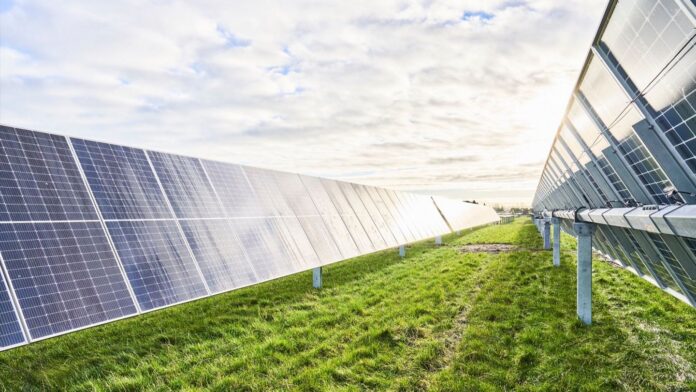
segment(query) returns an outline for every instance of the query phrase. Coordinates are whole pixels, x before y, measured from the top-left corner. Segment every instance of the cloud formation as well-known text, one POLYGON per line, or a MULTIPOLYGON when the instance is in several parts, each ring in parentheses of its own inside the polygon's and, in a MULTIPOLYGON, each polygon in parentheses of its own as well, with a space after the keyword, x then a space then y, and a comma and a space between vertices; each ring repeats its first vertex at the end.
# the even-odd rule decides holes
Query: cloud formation
POLYGON ((3 0, 0 12, 0 123, 160 150, 448 196, 508 203, 530 202, 553 135, 605 4, 601 0, 457 1, 259 1, 251 2, 195 1, 91 1, 3 0))

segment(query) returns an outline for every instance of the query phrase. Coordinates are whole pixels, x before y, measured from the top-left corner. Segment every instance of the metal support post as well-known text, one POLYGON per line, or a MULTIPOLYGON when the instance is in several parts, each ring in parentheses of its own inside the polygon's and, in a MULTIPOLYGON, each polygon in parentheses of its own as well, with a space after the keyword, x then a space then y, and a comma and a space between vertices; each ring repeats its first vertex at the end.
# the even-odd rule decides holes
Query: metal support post
POLYGON ((556 217, 552 217, 553 231, 553 263, 554 267, 560 266, 560 219, 556 217))
POLYGON ((591 325, 592 319, 592 236, 596 228, 594 224, 577 222, 572 226, 577 236, 577 314, 580 320, 586 325, 591 325))
POLYGON ((438 245, 442 245, 442 236, 439 236, 439 235, 435 237, 435 244, 438 245))
POLYGON ((399 256, 402 257, 402 258, 406 256, 406 252, 405 245, 400 245, 399 248, 399 256))
POLYGON ((313 269, 313 287, 317 289, 323 288, 322 287, 322 267, 318 267, 313 269))
POLYGON ((551 248, 550 227, 550 223, 548 219, 544 219, 543 222, 543 235, 544 249, 549 249, 551 248))

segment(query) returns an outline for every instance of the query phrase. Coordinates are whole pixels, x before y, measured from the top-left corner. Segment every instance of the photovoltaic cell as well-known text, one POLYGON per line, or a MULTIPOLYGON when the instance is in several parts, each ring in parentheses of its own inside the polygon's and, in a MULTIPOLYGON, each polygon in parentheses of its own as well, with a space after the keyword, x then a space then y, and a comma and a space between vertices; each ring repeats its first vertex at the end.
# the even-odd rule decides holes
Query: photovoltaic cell
POLYGON ((161 221, 108 221, 107 226, 116 249, 120 257, 133 290, 142 310, 148 310, 201 297, 207 294, 205 286, 175 222, 168 220, 161 221))
POLYGON ((144 219, 173 218, 171 213, 144 151, 139 149, 76 139, 71 139, 75 150, 104 219, 144 219))
POLYGON ((258 280, 253 267, 246 257, 244 250, 244 245, 232 230, 229 221, 221 219, 213 220, 184 220, 180 221, 183 231, 211 291, 216 293, 251 284, 258 280))
POLYGON ((148 155, 165 192, 170 201, 175 214, 179 218, 220 218, 226 216, 218 201, 213 188, 208 180, 202 165, 198 159, 156 152, 147 151, 148 155))
POLYGON ((363 187, 371 199, 384 222, 386 227, 393 236, 398 244, 404 243, 408 242, 406 237, 397 223, 390 210, 388 205, 383 200, 381 196, 377 191, 376 188, 364 186, 363 187))
POLYGON ((0 221, 73 220, 97 220, 97 215, 65 137, 0 126, 0 221))
POLYGON ((0 224, 0 247, 7 271, 15 291, 31 336, 35 339, 134 314, 136 310, 122 275, 104 232, 99 222, 54 222, 50 223, 26 223, 0 224))
POLYGON ((9 289, 1 272, 0 275, 0 349, 20 344, 25 342, 24 334, 23 333, 9 293, 9 289))

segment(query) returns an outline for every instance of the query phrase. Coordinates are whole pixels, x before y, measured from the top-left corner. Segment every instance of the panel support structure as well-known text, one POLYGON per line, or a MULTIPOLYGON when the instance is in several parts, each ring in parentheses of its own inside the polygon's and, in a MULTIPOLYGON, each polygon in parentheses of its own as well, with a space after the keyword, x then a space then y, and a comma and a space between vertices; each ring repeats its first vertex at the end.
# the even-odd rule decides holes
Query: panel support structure
POLYGON ((552 217, 553 229, 553 263, 554 267, 559 267, 560 265, 560 219, 556 217, 552 217))
POLYGON ((544 249, 548 249, 547 250, 551 248, 550 227, 550 223, 548 219, 544 219, 543 222, 543 235, 544 249))
POLYGON ((406 252, 405 245, 400 245, 399 248, 399 256, 402 257, 402 258, 406 256, 406 252))
POLYGON ((577 222, 573 224, 573 228, 577 236, 577 297, 576 302, 578 318, 586 325, 590 325, 592 321, 592 237, 596 227, 594 224, 588 223, 577 222))
POLYGON ((435 237, 435 244, 439 246, 440 245, 442 245, 442 236, 439 235, 435 237))
POLYGON ((318 267, 313 269, 313 287, 317 289, 323 288, 322 287, 322 267, 318 267))

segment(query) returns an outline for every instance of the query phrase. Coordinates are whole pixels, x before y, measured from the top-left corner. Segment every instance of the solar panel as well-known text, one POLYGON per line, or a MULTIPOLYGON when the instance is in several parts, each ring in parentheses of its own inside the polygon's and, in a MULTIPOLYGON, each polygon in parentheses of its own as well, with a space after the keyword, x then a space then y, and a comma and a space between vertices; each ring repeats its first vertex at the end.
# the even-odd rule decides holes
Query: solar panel
POLYGON ((74 148, 92 191, 103 216, 105 220, 120 219, 154 219, 173 218, 172 214, 168 207, 167 203, 144 151, 139 149, 78 139, 71 139, 74 148))
POLYGON ((386 227, 396 240, 396 244, 406 243, 408 240, 397 223, 395 218, 393 217, 388 205, 383 200, 381 196, 375 188, 366 186, 361 187, 364 189, 371 199, 375 206, 375 210, 379 213, 383 220, 386 227))
POLYGON ((412 242, 420 238, 413 234, 403 218, 401 214, 402 211, 396 205, 391 198, 387 189, 375 188, 376 193, 378 193, 387 209, 391 214, 392 218, 397 226, 403 234, 404 238, 406 242, 412 242))
POLYGON ((174 155, 109 144, 0 127, 0 241, 0 348, 5 348, 283 276, 422 237, 416 234, 408 217, 414 212, 394 192, 322 179, 174 155))
POLYGON ((33 339, 41 338, 137 313, 136 309, 100 222, 56 222, 42 223, 0 223, 0 247, 5 266, 20 305, 29 331, 33 339))
POLYGON ((149 221, 107 221, 107 227, 136 297, 143 311, 149 310, 201 297, 207 294, 206 287, 176 223, 169 220, 151 220, 149 221))
MULTIPOLYGON (((338 182, 329 180, 315 179, 324 189, 327 195, 331 200, 334 207, 344 223, 346 228, 358 249, 359 253, 363 254, 372 252, 376 249, 357 215, 353 210, 349 202, 339 187, 338 182)), ((316 178, 310 177, 304 177, 310 182, 316 178)), ((313 196, 318 192, 312 192, 313 196)))
POLYGON ((182 218, 220 218, 225 216, 225 212, 219 203, 214 190, 208 179, 205 171, 201 163, 198 159, 157 152, 148 151, 147 154, 177 217, 182 218))
POLYGON ((0 271, 0 349, 7 348, 24 343, 25 339, 15 308, 10 296, 9 291, 2 273, 0 271))
MULTIPOLYGON (((345 224, 345 219, 340 215, 331 198, 318 178, 306 176, 300 176, 301 179, 314 203, 326 226, 333 238, 340 252, 344 258, 349 258, 361 254, 352 235, 345 224)), ((352 210, 350 214, 352 217, 352 210)))
POLYGON ((82 179, 67 142, 64 137, 0 126, 0 221, 86 220, 94 220, 98 219, 93 205, 82 179))
POLYGON ((258 281, 254 268, 244 252, 245 246, 232 230, 230 221, 224 219, 194 220, 181 220, 180 224, 211 292, 217 293, 248 285, 258 281))
POLYGON ((279 191, 283 195, 292 214, 296 216, 308 239, 312 247, 322 264, 330 263, 341 259, 342 256, 331 234, 326 226, 305 186, 298 175, 288 173, 274 172, 275 176, 278 183, 279 191))
POLYGON ((406 196, 407 195, 400 192, 389 191, 389 193, 394 203, 402 213, 404 220, 410 229, 414 236, 418 238, 428 238, 427 233, 423 230, 414 213, 414 208, 410 201, 406 196))
POLYGON ((387 243, 381 233, 375 222, 367 209, 357 191, 350 183, 338 182, 338 186, 354 211, 359 220, 374 246, 374 250, 380 250, 388 247, 387 243))
POLYGON ((224 208, 226 215, 231 218, 240 217, 262 217, 267 216, 265 208, 259 201, 246 177, 246 175, 241 166, 233 164, 204 160, 202 160, 203 166, 224 208))
POLYGON ((387 247, 392 247, 398 245, 398 241, 390 229, 389 225, 384 220, 381 213, 369 194, 365 186, 357 184, 350 184, 350 186, 354 188, 356 192, 369 214, 386 243, 387 247))

